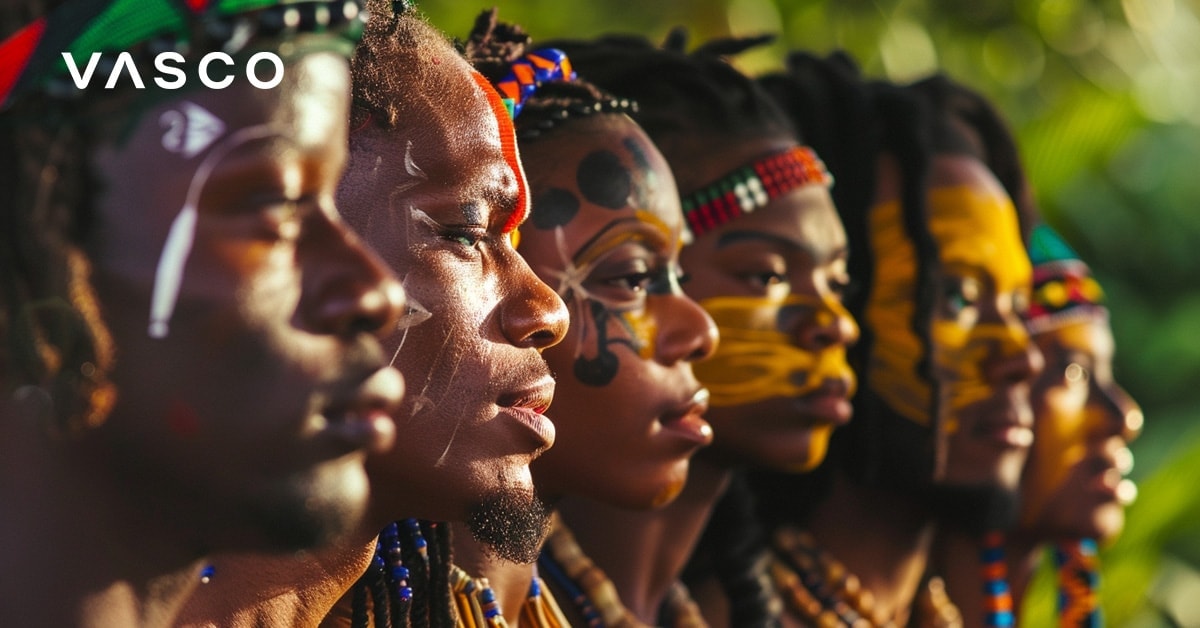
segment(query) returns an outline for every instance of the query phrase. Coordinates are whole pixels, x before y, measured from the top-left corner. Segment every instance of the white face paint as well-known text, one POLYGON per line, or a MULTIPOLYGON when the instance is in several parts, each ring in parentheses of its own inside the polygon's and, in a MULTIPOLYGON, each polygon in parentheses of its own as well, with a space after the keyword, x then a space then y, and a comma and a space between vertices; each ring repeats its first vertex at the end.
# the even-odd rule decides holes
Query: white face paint
MULTIPOLYGON (((262 124, 241 129, 227 136, 218 143, 199 165, 190 182, 183 207, 171 225, 156 269, 148 332, 151 338, 163 339, 169 334, 169 322, 174 310, 183 278, 184 269, 193 244, 197 218, 197 204, 207 179, 220 161, 234 149, 247 142, 272 136, 287 137, 276 125, 262 124)), ((163 140, 164 146, 169 150, 167 137, 172 135, 173 131, 169 129, 163 140)), ((189 142, 185 137, 179 145, 182 151, 189 146, 189 142)), ((211 145, 216 136, 207 139, 207 145, 211 145)), ((206 134, 216 127, 208 124, 206 134)), ((187 136, 186 127, 178 137, 187 136)), ((193 150, 198 145, 198 141, 190 145, 193 150)), ((205 111, 195 105, 195 110, 205 111)), ((203 149, 196 149, 194 155, 203 149)))
POLYGON ((224 133, 226 126, 224 122, 202 107, 186 100, 176 109, 169 110, 160 115, 159 122, 166 130, 162 137, 162 147, 169 152, 182 155, 185 159, 190 159, 206 149, 224 133))

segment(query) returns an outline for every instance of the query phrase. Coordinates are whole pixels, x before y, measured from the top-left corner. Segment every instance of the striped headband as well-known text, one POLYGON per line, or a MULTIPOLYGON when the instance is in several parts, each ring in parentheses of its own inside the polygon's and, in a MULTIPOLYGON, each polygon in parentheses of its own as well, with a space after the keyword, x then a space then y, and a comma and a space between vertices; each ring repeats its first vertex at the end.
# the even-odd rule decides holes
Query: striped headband
POLYGON ((1032 332, 1042 332, 1076 320, 1106 312, 1104 305, 1104 293, 1088 267, 1061 237, 1048 226, 1043 224, 1034 228, 1030 236, 1029 253, 1033 269, 1033 287, 1028 324, 1032 332))
POLYGON ((533 95, 542 83, 553 81, 574 81, 577 77, 565 52, 554 48, 541 48, 528 53, 510 64, 510 69, 507 75, 496 84, 496 89, 502 94, 504 103, 509 110, 511 117, 515 119, 520 113, 526 100, 533 95))
POLYGON ((23 95, 41 89, 58 96, 70 96, 80 91, 68 78, 63 52, 82 63, 94 53, 130 51, 146 43, 147 52, 177 51, 187 56, 194 30, 203 33, 204 48, 233 54, 241 50, 257 36, 285 36, 300 32, 338 32, 350 40, 340 49, 349 57, 361 32, 363 19, 362 0, 301 1, 297 0, 68 0, 50 14, 37 19, 0 43, 0 110, 5 109, 23 95))
POLYGON ((797 146, 792 148, 765 156, 735 170, 709 185, 682 198, 682 207, 690 234, 693 238, 716 228, 744 214, 750 213, 796 188, 813 184, 832 185, 833 180, 823 163, 810 147, 797 146))

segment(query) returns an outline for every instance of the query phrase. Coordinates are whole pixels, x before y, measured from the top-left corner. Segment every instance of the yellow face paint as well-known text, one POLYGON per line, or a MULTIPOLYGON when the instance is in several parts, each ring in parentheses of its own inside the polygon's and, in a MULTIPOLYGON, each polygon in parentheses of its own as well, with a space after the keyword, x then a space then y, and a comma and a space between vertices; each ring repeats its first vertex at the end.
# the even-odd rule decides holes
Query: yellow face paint
POLYGON ((870 248, 875 257, 873 286, 863 316, 875 335, 871 355, 867 366, 871 390, 898 413, 921 425, 930 424, 931 386, 918 375, 917 366, 923 355, 922 343, 913 330, 916 293, 915 283, 917 263, 916 252, 904 229, 900 201, 890 201, 874 206, 869 215, 870 248))
POLYGON ((737 297, 716 297, 700 302, 719 328, 720 341, 712 358, 694 364, 694 372, 711 393, 710 404, 714 406, 736 406, 778 397, 800 397, 814 391, 827 379, 848 380, 853 393, 854 374, 847 363, 843 344, 834 344, 816 354, 796 347, 792 339, 780 330, 778 321, 785 308, 806 308, 815 316, 830 321, 835 317, 851 317, 835 298, 818 299, 796 295, 781 298, 737 297))
MULTIPOLYGON (((1049 385, 1036 387, 1032 401, 1035 409, 1035 439, 1030 455, 1031 480, 1022 486, 1022 523, 1032 525, 1054 495, 1064 484, 1071 469, 1087 456, 1087 440, 1090 432, 1102 429, 1105 421, 1111 420, 1097 404, 1091 403, 1091 389, 1088 373, 1079 364, 1071 363, 1064 370, 1046 371, 1040 379, 1049 385)), ((1097 319, 1072 322, 1038 334, 1039 342, 1051 363, 1060 364, 1064 361, 1052 355, 1095 355, 1093 325, 1108 325, 1104 316, 1097 319)))
MULTIPOLYGON (((1009 199, 999 191, 982 191, 970 186, 932 188, 929 193, 930 231, 938 245, 941 264, 949 272, 964 268, 983 284, 990 286, 992 295, 1027 292, 1031 284, 1032 273, 1028 255, 1021 241, 1015 209, 1009 199)), ((994 389, 983 373, 984 361, 992 351, 1008 357, 1027 350, 1029 339, 1024 326, 1016 321, 977 324, 973 322, 938 319, 932 326, 935 371, 942 380, 940 406, 947 432, 955 432, 960 421, 960 412, 967 407, 994 394, 994 389)))

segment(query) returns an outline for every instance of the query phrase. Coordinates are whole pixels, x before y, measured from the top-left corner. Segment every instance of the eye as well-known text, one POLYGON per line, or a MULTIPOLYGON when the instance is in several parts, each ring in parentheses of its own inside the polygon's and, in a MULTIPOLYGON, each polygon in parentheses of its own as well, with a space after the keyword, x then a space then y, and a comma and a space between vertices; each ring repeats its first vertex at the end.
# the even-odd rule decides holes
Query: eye
POLYGON ((645 292, 654 276, 649 272, 638 272, 615 277, 605 280, 607 284, 635 292, 645 292))
POLYGON ((973 279, 962 279, 961 281, 953 282, 944 287, 943 298, 944 308, 951 317, 958 317, 962 312, 976 304, 979 298, 979 284, 973 279))
POLYGON ((1090 380, 1091 376, 1090 370, 1077 362, 1072 362, 1064 369, 1064 376, 1067 381, 1071 383, 1086 383, 1090 380))
POLYGON ((787 278, 784 274, 773 271, 767 271, 765 272, 759 272, 744 274, 742 278, 755 287, 764 289, 787 282, 787 278))
POLYGON ((486 231, 482 228, 471 228, 448 228, 441 234, 443 239, 460 245, 466 248, 476 248, 479 244, 486 236, 486 231))

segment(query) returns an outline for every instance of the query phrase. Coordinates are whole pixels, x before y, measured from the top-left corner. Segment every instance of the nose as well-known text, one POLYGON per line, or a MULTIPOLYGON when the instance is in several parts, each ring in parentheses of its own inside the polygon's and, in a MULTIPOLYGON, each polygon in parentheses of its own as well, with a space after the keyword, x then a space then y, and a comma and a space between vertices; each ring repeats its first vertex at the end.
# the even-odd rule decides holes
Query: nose
POLYGON ((514 252, 508 257, 512 278, 511 289, 500 306, 500 325, 505 338, 512 345, 523 348, 534 348, 541 350, 557 344, 564 338, 569 322, 569 315, 562 299, 547 285, 538 278, 523 259, 514 252))
POLYGON ((1044 368, 1044 359, 1042 353, 1029 336, 1022 321, 1014 317, 1003 323, 999 339, 992 343, 992 349, 987 357, 984 372, 988 380, 995 383, 1012 385, 1032 381, 1044 368))
POLYGON ((1138 403, 1121 387, 1115 381, 1104 385, 1096 385, 1089 399, 1089 403, 1097 404, 1105 419, 1103 429, 1103 433, 1121 436, 1127 443, 1133 441, 1140 435, 1144 421, 1144 416, 1138 403))
POLYGON ((684 361, 696 361, 709 357, 713 352, 718 342, 718 333, 715 323, 706 311, 693 300, 681 293, 661 295, 649 297, 650 313, 657 319, 658 329, 655 350, 656 361, 668 366, 684 361))
POLYGON ((347 336, 363 333, 381 335, 391 331, 396 325, 407 303, 403 288, 384 263, 341 222, 322 214, 315 219, 322 223, 313 226, 299 244, 301 250, 296 255, 304 261, 301 311, 311 329, 318 333, 347 336))
POLYGON ((840 301, 832 297, 825 297, 812 314, 799 322, 796 331, 796 338, 801 348, 815 352, 837 345, 852 346, 859 338, 860 330, 852 315, 846 310, 840 301))

